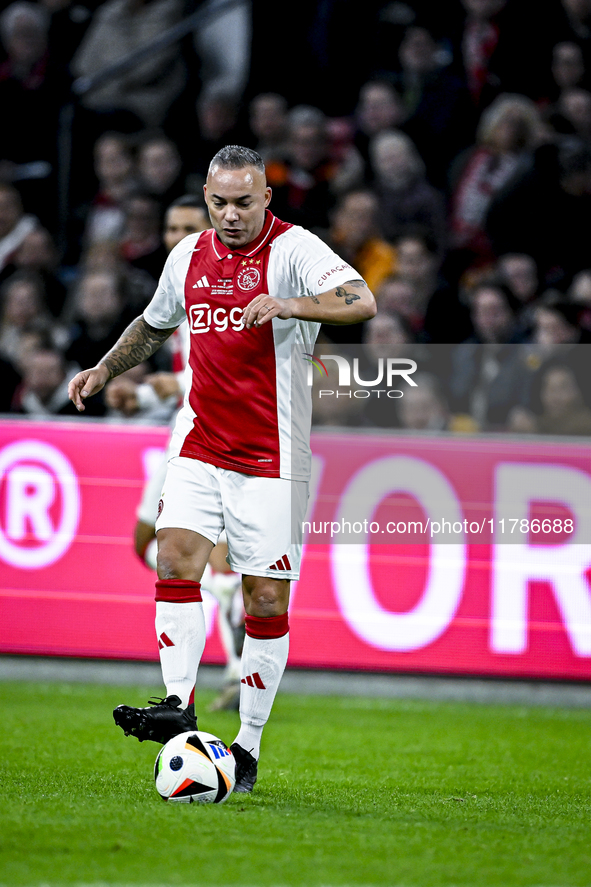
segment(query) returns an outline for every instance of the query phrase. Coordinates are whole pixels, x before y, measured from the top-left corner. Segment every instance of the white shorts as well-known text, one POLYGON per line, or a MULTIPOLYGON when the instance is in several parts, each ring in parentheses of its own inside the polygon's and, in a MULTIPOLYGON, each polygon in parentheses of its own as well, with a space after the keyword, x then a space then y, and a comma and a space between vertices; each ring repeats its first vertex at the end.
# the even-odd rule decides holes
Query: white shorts
MULTIPOLYGON (((163 457, 162 461, 143 487, 142 498, 136 511, 136 519, 151 526, 155 526, 158 515, 158 507, 165 481, 168 464, 166 457, 163 457)), ((226 542, 226 535, 224 529, 218 539, 218 543, 226 542)))
POLYGON ((172 457, 169 462, 156 524, 156 531, 165 528, 180 528, 194 531, 208 539, 215 545, 225 527, 228 547, 228 561, 232 570, 245 575, 264 576, 294 580, 299 578, 302 543, 302 528, 306 512, 309 486, 307 482, 248 475, 211 465, 192 458, 172 457))

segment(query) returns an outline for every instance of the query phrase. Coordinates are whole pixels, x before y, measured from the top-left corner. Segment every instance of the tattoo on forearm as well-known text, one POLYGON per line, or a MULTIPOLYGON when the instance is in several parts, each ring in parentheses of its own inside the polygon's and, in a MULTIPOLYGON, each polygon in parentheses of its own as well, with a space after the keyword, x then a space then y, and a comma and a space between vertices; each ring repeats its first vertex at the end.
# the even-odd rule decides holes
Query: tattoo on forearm
POLYGON ((337 297, 345 299, 345 303, 348 305, 352 304, 355 300, 359 300, 361 298, 359 295, 348 293, 343 286, 340 286, 335 288, 335 293, 337 297))
POLYGON ((111 379, 138 365, 151 356, 170 336, 174 332, 174 328, 164 329, 158 329, 151 326, 140 316, 130 324, 110 351, 100 361, 108 370, 111 379))
POLYGON ((310 297, 312 301, 316 304, 320 304, 320 300, 314 295, 311 295, 310 297))

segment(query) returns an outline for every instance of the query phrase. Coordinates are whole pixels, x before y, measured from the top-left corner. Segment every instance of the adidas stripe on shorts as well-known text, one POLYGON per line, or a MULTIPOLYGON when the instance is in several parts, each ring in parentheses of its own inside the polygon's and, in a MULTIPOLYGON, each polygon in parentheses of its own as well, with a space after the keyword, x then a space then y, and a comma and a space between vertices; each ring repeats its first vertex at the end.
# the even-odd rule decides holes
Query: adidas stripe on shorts
POLYGON ((232 570, 241 574, 295 580, 299 578, 302 544, 302 531, 308 500, 308 482, 248 475, 222 468, 191 458, 177 456, 170 459, 162 493, 156 529, 181 528, 197 532, 215 544, 225 527, 228 546, 228 561, 232 570))

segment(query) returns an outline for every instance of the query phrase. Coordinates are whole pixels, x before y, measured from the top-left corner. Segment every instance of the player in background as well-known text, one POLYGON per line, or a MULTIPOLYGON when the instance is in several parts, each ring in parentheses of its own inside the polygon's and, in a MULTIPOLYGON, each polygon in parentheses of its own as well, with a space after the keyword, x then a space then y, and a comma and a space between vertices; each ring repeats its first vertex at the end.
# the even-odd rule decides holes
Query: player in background
MULTIPOLYGON (((211 704, 210 710, 238 710, 240 689, 240 657, 244 636, 244 615, 240 590, 241 576, 230 569, 226 559, 229 550, 223 534, 212 552, 202 578, 202 586, 214 596, 218 603, 217 620, 220 638, 226 659, 223 685, 221 691, 211 704)), ((160 372, 152 374, 139 386, 123 377, 118 377, 108 384, 105 391, 106 402, 111 408, 121 410, 127 415, 150 409, 158 402, 171 402, 171 424, 173 425, 185 391, 185 370, 189 356, 189 336, 187 324, 183 323, 171 336, 172 372, 160 372)), ((165 478, 167 461, 166 456, 145 485, 137 511, 134 532, 134 548, 137 555, 152 570, 157 570, 157 546, 155 525, 158 512, 158 505, 165 478)), ((165 212, 163 239, 168 254, 185 236, 203 231, 211 226, 202 200, 192 195, 186 195, 174 201, 165 212)))
POLYGON ((251 792, 257 778, 261 739, 287 660, 289 644, 288 610, 290 581, 298 578, 311 463, 310 445, 311 400, 307 382, 307 364, 297 352, 311 352, 321 323, 348 325, 375 316, 375 299, 357 272, 311 232, 278 220, 267 208, 272 198, 261 157, 249 149, 233 145, 221 149, 211 161, 204 192, 213 229, 185 238, 168 257, 156 293, 144 314, 133 321, 110 352, 94 368, 80 372, 70 383, 70 397, 81 412, 86 398, 101 390, 107 381, 148 358, 187 317, 191 334, 190 388, 176 423, 157 525, 159 578, 156 584, 156 628, 160 639, 165 634, 172 643, 159 649, 167 697, 142 709, 121 705, 114 712, 115 721, 127 734, 164 743, 182 731, 196 729, 193 687, 206 640, 200 581, 210 553, 225 527, 231 568, 242 574, 246 634, 241 661, 240 730, 231 746, 236 762, 236 792, 251 792))

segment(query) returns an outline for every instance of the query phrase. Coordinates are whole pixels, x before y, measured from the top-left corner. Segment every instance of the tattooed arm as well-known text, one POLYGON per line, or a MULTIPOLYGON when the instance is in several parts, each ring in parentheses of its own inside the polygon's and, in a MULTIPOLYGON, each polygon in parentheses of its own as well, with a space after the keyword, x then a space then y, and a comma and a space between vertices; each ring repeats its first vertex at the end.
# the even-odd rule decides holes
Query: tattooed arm
POLYGON ((281 300, 265 294, 255 297, 245 310, 244 318, 246 327, 260 326, 275 317, 286 319, 291 317, 335 325, 348 325, 372 318, 377 310, 374 297, 364 280, 356 279, 321 294, 296 298, 281 300))
POLYGON ((68 390, 69 396, 80 413, 85 410, 84 399, 99 392, 109 380, 136 366, 151 356, 170 336, 176 328, 158 329, 148 324, 141 315, 130 324, 113 347, 99 362, 94 368, 80 372, 70 381, 68 390))

